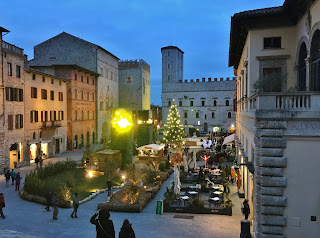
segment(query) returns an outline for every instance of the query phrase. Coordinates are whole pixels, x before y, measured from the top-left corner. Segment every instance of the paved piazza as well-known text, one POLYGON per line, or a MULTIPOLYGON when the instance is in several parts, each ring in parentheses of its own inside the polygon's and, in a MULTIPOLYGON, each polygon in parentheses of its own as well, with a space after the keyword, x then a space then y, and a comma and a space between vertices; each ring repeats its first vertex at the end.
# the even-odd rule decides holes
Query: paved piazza
MULTIPOLYGON (((77 237, 95 237, 95 227, 89 221, 91 217, 96 211, 97 204, 106 200, 106 193, 98 196, 94 199, 80 206, 78 212, 79 219, 72 219, 70 216, 72 209, 59 209, 58 221, 52 220, 52 212, 47 212, 44 208, 45 206, 25 201, 19 197, 13 186, 6 188, 4 177, 0 177, 0 192, 4 193, 5 197, 6 205, 4 212, 6 219, 0 219, 0 236, 5 238, 10 237, 50 237, 54 238, 77 237)), ((173 179, 173 173, 162 187, 155 197, 141 213, 121 213, 111 212, 111 218, 114 224, 117 238, 123 220, 127 218, 131 222, 137 238, 165 238, 163 237, 200 238, 238 238, 240 235, 240 221, 243 217, 240 212, 240 205, 241 201, 236 194, 236 186, 232 184, 230 197, 235 205, 233 208, 233 216, 213 215, 202 215, 192 214, 195 219, 177 219, 172 217, 177 213, 165 213, 162 215, 156 215, 156 200, 164 198, 163 194, 173 179)), ((61 157, 47 160, 45 162, 61 160, 65 157, 70 157, 78 160, 82 157, 82 153, 66 153, 61 157)), ((35 168, 34 164, 27 167, 17 169, 23 176, 23 184, 26 173, 35 168)))

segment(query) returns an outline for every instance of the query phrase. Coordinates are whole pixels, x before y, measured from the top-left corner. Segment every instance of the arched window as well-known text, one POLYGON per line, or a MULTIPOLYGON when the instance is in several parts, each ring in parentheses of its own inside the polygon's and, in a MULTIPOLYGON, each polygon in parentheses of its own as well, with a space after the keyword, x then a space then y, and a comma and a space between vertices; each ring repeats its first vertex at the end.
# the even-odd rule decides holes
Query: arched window
POLYGON ((205 107, 205 101, 204 100, 201 102, 203 107, 204 105, 205 107))
POLYGON ((304 43, 302 43, 300 47, 299 53, 298 68, 298 90, 301 91, 306 91, 306 63, 305 59, 307 58, 307 51, 306 44, 304 43))
POLYGON ((169 99, 168 103, 168 107, 171 107, 171 101, 169 99))
POLYGON ((199 112, 196 112, 196 118, 199 118, 199 112))
POLYGON ((205 113, 205 119, 207 119, 207 115, 205 113))
POLYGON ((89 120, 89 109, 87 112, 87 120, 89 120))
POLYGON ((81 100, 85 99, 84 98, 84 93, 82 89, 81 91, 81 100))
POLYGON ((190 106, 193 106, 193 101, 191 99, 190 104, 190 106))
POLYGON ((179 106, 182 106, 182 101, 179 101, 179 106))
POLYGON ((87 101, 89 101, 89 91, 87 91, 87 101))
POLYGON ((226 100, 226 106, 229 106, 229 100, 226 100))
POLYGON ((213 105, 216 106, 217 106, 217 101, 215 99, 213 105))
POLYGON ((81 114, 81 120, 84 120, 84 111, 82 109, 81 114))
POLYGON ((77 99, 77 89, 75 89, 74 92, 74 99, 77 99))
POLYGON ((75 110, 74 114, 75 122, 77 119, 77 110, 75 110))
POLYGON ((185 125, 187 125, 187 120, 185 120, 185 125))
POLYGON ((216 117, 215 116, 215 113, 213 111, 212 113, 212 118, 216 117))
POLYGON ((316 31, 313 36, 311 44, 311 48, 310 55, 312 60, 311 67, 311 72, 310 91, 320 91, 320 46, 320 30, 316 30, 316 31))
POLYGON ((92 99, 94 102, 95 98, 95 94, 96 93, 92 92, 92 99))
POLYGON ((184 118, 187 118, 188 117, 187 112, 184 112, 184 118))
POLYGON ((231 112, 228 112, 228 118, 231 118, 231 112))

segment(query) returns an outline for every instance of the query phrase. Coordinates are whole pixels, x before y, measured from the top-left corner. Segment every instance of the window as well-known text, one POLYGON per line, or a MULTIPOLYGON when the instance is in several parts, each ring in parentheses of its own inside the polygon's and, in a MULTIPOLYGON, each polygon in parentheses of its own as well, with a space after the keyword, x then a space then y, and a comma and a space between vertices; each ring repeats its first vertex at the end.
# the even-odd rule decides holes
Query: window
POLYGON ((205 101, 204 100, 201 102, 202 106, 205 106, 205 101))
POLYGON ((207 114, 205 114, 205 119, 207 119, 207 114))
POLYGON ((231 112, 228 112, 228 118, 231 118, 231 112))
POLYGON ((54 84, 54 79, 51 78, 51 84, 54 84))
POLYGON ((170 73, 167 77, 167 81, 170 82, 170 73))
POLYGON ((43 75, 42 80, 42 82, 45 83, 45 77, 43 75))
POLYGON ((215 112, 212 112, 212 118, 216 117, 215 116, 215 112))
POLYGON ((15 116, 15 128, 18 129, 23 128, 23 116, 22 114, 18 114, 16 115, 15 116))
POLYGON ((170 64, 168 62, 168 69, 170 69, 170 64))
POLYGON ((12 76, 12 64, 8 62, 7 64, 8 68, 8 76, 12 76))
POLYGON ((87 120, 91 119, 89 117, 89 109, 87 112, 87 120))
POLYGON ((13 130, 13 115, 8 115, 8 130, 13 130))
POLYGON ((16 76, 17 78, 21 78, 21 67, 18 65, 16 65, 16 76))
POLYGON ((62 111, 58 111, 58 121, 60 121, 64 119, 64 112, 62 111))
POLYGON ((193 106, 193 101, 191 99, 190 104, 190 106, 193 106))
POLYGON ((60 118, 62 120, 64 120, 64 111, 60 111, 60 115, 61 113, 60 118))
POLYGON ((61 86, 62 82, 63 81, 59 80, 59 86, 61 86))
POLYGON ((268 38, 264 38, 264 49, 280 49, 281 47, 281 37, 266 37, 268 38))
POLYGON ((31 87, 31 98, 37 98, 37 88, 31 87))
POLYGON ((132 82, 132 77, 126 77, 126 83, 132 83, 133 81, 132 82))
POLYGON ((30 121, 31 123, 38 122, 38 111, 33 111, 35 110, 31 111, 30 112, 30 121))
POLYGON ((187 125, 187 120, 185 120, 185 125, 187 125))
POLYGON ((40 138, 42 138, 42 132, 40 130, 39 137, 40 138))
POLYGON ((196 112, 196 118, 199 118, 199 112, 196 112))
POLYGON ((226 100, 226 106, 229 106, 229 100, 226 100))
POLYGON ((74 77, 77 82, 77 74, 75 74, 74 77))
POLYGON ((82 109, 81 114, 81 120, 84 120, 84 111, 82 109))
POLYGON ((54 91, 50 91, 50 99, 53 100, 54 100, 54 91))
POLYGON ((213 105, 216 106, 217 106, 217 102, 218 101, 214 100, 213 105))
POLYGON ((87 82, 89 85, 89 78, 87 76, 87 82))
POLYGON ((44 121, 48 121, 48 111, 44 111, 44 121))
POLYGON ((94 102, 95 98, 95 94, 96 93, 92 92, 92 99, 94 102))
POLYGON ((13 88, 9 87, 7 87, 5 88, 6 92, 6 100, 9 101, 23 101, 23 89, 13 88))
POLYGON ((282 84, 282 71, 280 67, 276 67, 278 68, 263 68, 263 80, 261 85, 263 93, 264 92, 281 92, 282 84))
POLYGON ((41 89, 41 99, 46 100, 47 100, 47 90, 43 89, 41 89))
POLYGON ((109 84, 107 87, 107 91, 109 91, 109 84))
POLYGON ((59 92, 59 101, 63 101, 63 92, 59 92))
POLYGON ((84 98, 84 93, 82 89, 81 91, 81 100, 85 99, 84 98))
POLYGON ((100 102, 100 110, 103 110, 103 102, 100 102))
POLYGON ((89 91, 87 91, 87 101, 89 101, 89 91))
POLYGON ((77 119, 77 110, 75 110, 74 114, 75 122, 77 119))
POLYGON ((94 85, 95 84, 95 80, 93 78, 92 80, 92 84, 94 85))
POLYGON ((18 89, 18 95, 19 93, 18 100, 19 101, 23 101, 23 89, 18 89))
POLYGON ((74 92, 74 99, 77 99, 77 89, 75 89, 74 92))
POLYGON ((187 112, 184 112, 184 118, 188 118, 188 116, 187 112))
POLYGON ((171 107, 171 101, 169 99, 168 103, 168 107, 171 107))
POLYGON ((32 77, 33 80, 36 80, 36 74, 33 74, 32 77))
POLYGON ((40 121, 43 122, 44 120, 44 111, 41 111, 41 117, 40 115, 41 119, 40 121))
POLYGON ((179 106, 182 106, 182 101, 179 101, 179 106))
POLYGON ((83 76, 81 76, 81 82, 83 82, 83 76))
POLYGON ((33 139, 36 139, 36 133, 34 131, 33 135, 33 139))

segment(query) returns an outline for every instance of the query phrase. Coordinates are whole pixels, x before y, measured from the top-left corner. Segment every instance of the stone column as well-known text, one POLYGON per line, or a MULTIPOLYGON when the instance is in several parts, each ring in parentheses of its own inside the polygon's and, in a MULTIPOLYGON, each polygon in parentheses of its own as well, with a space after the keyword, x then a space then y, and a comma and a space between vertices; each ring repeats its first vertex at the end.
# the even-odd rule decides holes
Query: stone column
POLYGON ((256 125, 255 142, 257 150, 256 153, 254 181, 254 203, 255 207, 254 214, 255 238, 284 238, 284 228, 287 223, 286 217, 284 213, 285 208, 287 205, 287 199, 284 195, 284 189, 287 185, 287 179, 284 175, 284 170, 287 164, 287 159, 283 155, 284 148, 286 148, 286 138, 284 138, 284 131, 287 126, 285 121, 258 120, 256 125))
POLYGON ((310 91, 311 81, 311 63, 312 61, 310 56, 309 56, 305 59, 306 65, 306 91, 310 91))

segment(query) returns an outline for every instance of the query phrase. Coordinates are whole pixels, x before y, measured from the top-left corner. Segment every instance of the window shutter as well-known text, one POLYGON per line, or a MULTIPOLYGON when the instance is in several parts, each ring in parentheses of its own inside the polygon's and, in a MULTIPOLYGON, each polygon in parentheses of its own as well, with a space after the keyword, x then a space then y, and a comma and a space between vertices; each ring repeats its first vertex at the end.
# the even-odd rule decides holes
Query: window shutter
POLYGON ((20 114, 20 128, 23 128, 23 114, 20 114))
POLYGON ((8 102, 9 98, 10 88, 8 87, 6 87, 6 99, 8 102))

